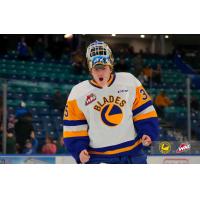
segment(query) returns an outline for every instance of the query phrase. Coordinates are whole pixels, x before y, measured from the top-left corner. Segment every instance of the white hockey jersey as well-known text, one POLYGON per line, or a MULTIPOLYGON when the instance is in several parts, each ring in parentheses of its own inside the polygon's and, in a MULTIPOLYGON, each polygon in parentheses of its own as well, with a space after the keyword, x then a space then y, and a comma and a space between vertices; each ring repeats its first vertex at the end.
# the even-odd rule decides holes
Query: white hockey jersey
POLYGON ((79 162, 79 154, 83 149, 87 149, 92 156, 111 156, 132 154, 140 148, 142 147, 141 142, 141 138, 143 134, 149 135, 153 141, 156 137, 158 132, 158 124, 157 115, 152 103, 151 99, 139 81, 130 73, 120 73, 112 74, 107 87, 101 88, 93 81, 84 81, 73 87, 68 99, 64 113, 63 130, 64 141, 67 148, 72 155, 73 155, 77 162, 79 162))

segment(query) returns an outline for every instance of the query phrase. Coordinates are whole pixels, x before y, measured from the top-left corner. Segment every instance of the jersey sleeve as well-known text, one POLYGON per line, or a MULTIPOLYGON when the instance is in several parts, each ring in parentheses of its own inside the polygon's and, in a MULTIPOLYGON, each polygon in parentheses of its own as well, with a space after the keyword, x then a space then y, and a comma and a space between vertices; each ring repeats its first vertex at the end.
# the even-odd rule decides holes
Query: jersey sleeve
POLYGON ((88 130, 88 126, 87 121, 83 113, 78 106, 77 100, 69 96, 66 105, 64 112, 63 121, 63 135, 65 146, 75 159, 77 163, 80 163, 79 156, 80 152, 85 149, 88 149, 89 143, 88 130))
POLYGON ((135 93, 135 99, 132 106, 133 120, 134 125, 136 129, 136 131, 139 137, 141 137, 145 134, 151 137, 152 140, 155 140, 157 137, 159 128, 157 114, 153 105, 152 102, 151 98, 146 91, 139 81, 137 80, 136 84, 135 93))

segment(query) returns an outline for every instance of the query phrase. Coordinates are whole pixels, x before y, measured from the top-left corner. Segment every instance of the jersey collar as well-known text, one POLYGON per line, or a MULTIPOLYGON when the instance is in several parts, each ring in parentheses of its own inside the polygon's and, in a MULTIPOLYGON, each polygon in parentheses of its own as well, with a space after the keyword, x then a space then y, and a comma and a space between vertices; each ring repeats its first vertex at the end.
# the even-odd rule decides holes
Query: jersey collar
MULTIPOLYGON (((115 74, 111 74, 111 75, 108 81, 108 87, 110 87, 113 83, 116 77, 116 75, 115 74)), ((102 89, 102 87, 97 84, 95 80, 90 80, 89 83, 95 87, 102 89)))

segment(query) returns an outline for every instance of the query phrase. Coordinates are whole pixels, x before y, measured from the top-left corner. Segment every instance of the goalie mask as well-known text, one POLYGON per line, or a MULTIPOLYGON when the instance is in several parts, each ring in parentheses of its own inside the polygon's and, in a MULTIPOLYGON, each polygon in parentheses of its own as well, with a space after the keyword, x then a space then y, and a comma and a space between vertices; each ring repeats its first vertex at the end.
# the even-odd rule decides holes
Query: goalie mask
POLYGON ((90 71, 93 67, 100 68, 105 65, 109 65, 111 68, 111 69, 113 68, 114 60, 111 49, 109 47, 106 43, 99 41, 95 41, 95 42, 90 44, 87 49, 86 56, 89 69, 90 71))

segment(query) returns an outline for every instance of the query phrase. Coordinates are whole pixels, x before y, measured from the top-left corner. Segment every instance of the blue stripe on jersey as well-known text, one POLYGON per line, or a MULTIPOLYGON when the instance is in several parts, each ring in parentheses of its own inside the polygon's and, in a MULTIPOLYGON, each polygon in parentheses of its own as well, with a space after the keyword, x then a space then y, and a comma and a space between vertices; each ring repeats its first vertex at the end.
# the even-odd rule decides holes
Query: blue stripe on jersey
POLYGON ((89 150, 101 152, 109 151, 110 150, 114 150, 127 147, 132 146, 136 141, 137 143, 138 139, 134 140, 133 140, 126 142, 116 145, 106 147, 98 148, 91 148, 91 146, 89 150))
POLYGON ((143 134, 149 135, 150 136, 152 140, 156 140, 157 137, 159 132, 159 127, 158 118, 154 117, 155 118, 150 118, 134 122, 134 127, 135 125, 136 132, 138 135, 138 136, 142 137, 143 134))
POLYGON ((63 120, 63 125, 68 126, 76 126, 83 125, 87 124, 87 121, 85 120, 63 120))
POLYGON ((152 105, 152 101, 151 100, 147 102, 141 106, 136 109, 132 111, 134 117, 136 115, 145 109, 152 105))

